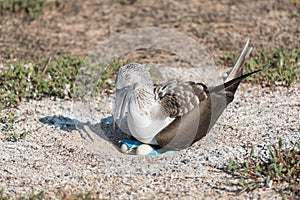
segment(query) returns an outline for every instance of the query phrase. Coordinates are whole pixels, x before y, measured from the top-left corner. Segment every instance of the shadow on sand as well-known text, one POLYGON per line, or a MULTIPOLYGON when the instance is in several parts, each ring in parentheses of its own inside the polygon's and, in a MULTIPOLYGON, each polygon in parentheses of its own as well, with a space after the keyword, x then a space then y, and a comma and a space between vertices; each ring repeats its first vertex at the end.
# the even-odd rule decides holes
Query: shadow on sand
POLYGON ((92 124, 90 122, 84 123, 74 119, 60 115, 56 115, 52 116, 46 116, 39 119, 41 123, 56 127, 64 131, 70 132, 75 130, 79 131, 81 138, 86 142, 87 146, 91 145, 98 142, 100 146, 101 142, 105 141, 111 144, 119 151, 121 145, 119 141, 122 140, 133 140, 132 136, 130 136, 124 133, 119 129, 113 129, 112 125, 113 117, 114 116, 110 116, 102 119, 100 123, 92 124))

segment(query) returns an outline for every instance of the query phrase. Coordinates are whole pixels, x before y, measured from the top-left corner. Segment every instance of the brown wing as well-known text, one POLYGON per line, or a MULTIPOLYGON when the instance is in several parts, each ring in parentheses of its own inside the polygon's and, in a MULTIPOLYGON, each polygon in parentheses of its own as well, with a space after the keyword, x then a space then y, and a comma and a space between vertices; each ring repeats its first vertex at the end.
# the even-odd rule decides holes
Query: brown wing
POLYGON ((172 87, 168 87, 168 89, 163 90, 162 95, 158 95, 158 99, 157 99, 161 104, 163 109, 164 109, 168 116, 173 118, 182 116, 186 114, 198 106, 199 102, 202 101, 207 98, 207 87, 204 85, 200 83, 190 82, 184 82, 176 85, 175 86, 172 82, 172 87))
MULTIPOLYGON (((199 102, 197 108, 187 112, 183 112, 177 111, 176 119, 169 125, 159 133, 158 133, 156 138, 159 145, 164 148, 169 149, 182 149, 187 147, 204 137, 215 123, 226 107, 233 99, 239 84, 243 79, 252 74, 250 73, 242 76, 243 65, 250 55, 252 48, 248 49, 249 40, 248 40, 231 72, 226 79, 224 84, 210 89, 210 93, 208 90, 203 84, 190 84, 194 89, 194 93, 198 98, 199 102)), ((185 107, 189 108, 186 102, 187 97, 181 98, 175 98, 180 95, 174 95, 173 99, 178 102, 179 106, 175 107, 169 106, 171 109, 170 113, 175 113, 176 108, 185 107), (179 104, 183 101, 185 103, 179 104)), ((166 105, 171 104, 167 100, 166 105)))
MULTIPOLYGON (((181 116, 177 116, 175 120, 159 133, 157 134, 156 139, 159 145, 160 146, 166 149, 177 149, 177 150, 186 148, 191 145, 205 136, 215 123, 226 107, 234 98, 234 94, 240 82, 247 77, 259 71, 255 71, 241 76, 216 87, 212 88, 209 92, 206 87, 202 93, 195 93, 201 100, 196 108, 181 116), (201 98, 205 94, 206 94, 206 98, 201 98)), ((195 84, 198 89, 200 84, 195 84)))
POLYGON ((189 146, 196 140, 198 140, 204 136, 207 132, 210 122, 210 110, 211 106, 210 97, 207 87, 203 83, 186 82, 180 84, 170 92, 166 94, 161 103, 165 108, 171 117, 177 117, 174 121, 158 134, 156 138, 159 145, 167 149, 181 149, 185 148, 189 146), (207 126, 203 126, 199 127, 199 123, 202 124, 207 124, 207 126), (176 101, 176 104, 172 103, 176 101))

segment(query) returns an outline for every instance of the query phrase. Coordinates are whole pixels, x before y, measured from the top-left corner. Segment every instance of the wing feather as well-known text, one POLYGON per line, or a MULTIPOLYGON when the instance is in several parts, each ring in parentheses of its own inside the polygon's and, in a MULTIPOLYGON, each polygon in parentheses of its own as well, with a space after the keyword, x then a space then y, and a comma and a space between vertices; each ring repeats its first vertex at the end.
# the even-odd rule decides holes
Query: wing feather
POLYGON ((198 106, 200 102, 207 98, 207 92, 208 94, 207 88, 204 84, 200 83, 191 82, 191 81, 187 82, 183 82, 179 83, 172 81, 167 83, 163 85, 156 85, 154 91, 157 99, 169 117, 173 117, 173 118, 182 116, 186 114, 198 106))

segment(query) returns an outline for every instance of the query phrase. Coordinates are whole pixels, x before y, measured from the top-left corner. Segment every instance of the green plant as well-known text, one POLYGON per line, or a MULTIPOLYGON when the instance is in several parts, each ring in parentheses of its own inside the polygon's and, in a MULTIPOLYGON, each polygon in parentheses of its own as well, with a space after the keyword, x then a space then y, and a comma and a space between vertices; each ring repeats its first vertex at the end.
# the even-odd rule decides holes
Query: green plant
POLYGON ((293 148, 289 149, 283 149, 282 139, 279 140, 277 145, 268 146, 269 155, 269 159, 265 160, 254 155, 253 147, 248 157, 246 157, 244 162, 237 161, 237 159, 230 158, 227 168, 229 172, 239 179, 238 184, 241 188, 240 192, 254 190, 258 188, 267 187, 271 187, 280 192, 284 198, 287 195, 291 197, 299 197, 300 193, 300 142, 292 143, 293 148))
MULTIPOLYGON (((40 200, 44 199, 44 191, 41 191, 36 194, 33 194, 26 197, 22 196, 15 197, 14 199, 22 200, 26 199, 31 200, 40 200)), ((8 195, 4 194, 4 189, 0 189, 0 200, 8 200, 12 199, 10 195, 8 195)))
POLYGON ((99 92, 99 89, 105 88, 111 91, 110 92, 110 94, 112 89, 113 91, 114 86, 114 80, 117 73, 120 67, 124 65, 128 64, 128 61, 118 61, 114 60, 105 68, 104 72, 99 81, 97 87, 99 92))
MULTIPOLYGON (((56 193, 56 197, 57 199, 70 200, 85 200, 100 199, 99 195, 95 194, 96 193, 86 192, 73 193, 69 194, 67 193, 62 190, 58 190, 56 193)), ((22 200, 26 199, 31 200, 38 200, 49 199, 45 196, 45 192, 43 191, 37 192, 39 193, 35 193, 28 195, 18 195, 18 194, 14 197, 13 198, 9 195, 8 194, 4 194, 4 189, 0 189, 0 200, 8 200, 13 199, 22 200)))
POLYGON ((15 131, 17 125, 16 125, 19 120, 19 116, 18 118, 14 113, 15 112, 1 112, 0 115, 0 123, 2 126, 1 130, 4 135, 6 135, 6 138, 8 141, 15 142, 25 138, 28 135, 29 131, 27 130, 21 130, 17 132, 16 129, 15 131))
MULTIPOLYGON (((68 57, 61 57, 54 60, 50 59, 46 61, 42 61, 38 63, 22 62, 6 62, 6 69, 0 72, 0 110, 6 108, 16 107, 21 100, 28 99, 40 99, 46 96, 49 96, 61 98, 71 98, 73 94, 74 84, 77 78, 79 79, 84 88, 87 83, 85 79, 89 79, 89 74, 81 74, 81 77, 77 77, 79 69, 88 62, 82 58, 68 57)), ((94 76, 95 80, 92 84, 94 85, 93 90, 94 97, 95 96, 104 93, 102 92, 110 93, 113 88, 114 81, 113 80, 115 75, 120 67, 127 62, 114 61, 105 67, 101 67, 101 64, 90 66, 86 71, 94 76)))
POLYGON ((83 200, 89 200, 96 199, 96 195, 91 193, 92 192, 85 193, 79 192, 81 193, 73 194, 68 194, 64 191, 63 190, 59 190, 56 194, 56 198, 61 199, 68 199, 72 200, 72 199, 76 200, 74 199, 83 200))
POLYGON ((65 2, 65 0, 48 1, 46 0, 4 0, 0 1, 0 15, 11 15, 11 14, 15 15, 19 15, 23 17, 24 19, 28 19, 30 21, 36 19, 36 18, 44 13, 46 8, 53 9, 53 8, 58 9, 59 9, 64 6, 65 2))
MULTIPOLYGON (((285 50, 273 50, 272 52, 266 51, 254 51, 251 57, 245 66, 245 73, 246 73, 260 69, 262 69, 262 71, 247 78, 246 81, 254 83, 262 84, 268 86, 278 85, 289 86, 291 83, 300 81, 300 48, 289 51, 285 50)), ((221 64, 227 66, 231 66, 234 64, 237 54, 233 53, 227 53, 221 60, 221 64)))
POLYGON ((44 191, 41 191, 36 194, 32 194, 34 195, 29 196, 29 200, 40 200, 44 199, 44 191))
POLYGON ((291 14, 291 17, 295 18, 299 17, 299 15, 297 11, 293 11, 291 14))
POLYGON ((300 5, 300 0, 289 0, 290 3, 292 3, 297 6, 300 5))
POLYGON ((12 198, 8 195, 4 194, 4 189, 2 189, 4 188, 0 189, 0 200, 9 200, 12 198))
POLYGON ((27 62, 10 62, 6 63, 6 70, 0 71, 0 97, 1 95, 0 104, 0 109, 14 107, 23 99, 30 98, 36 99, 40 99, 45 96, 56 96, 62 98, 71 94, 69 90, 71 82, 75 79, 76 74, 82 62, 82 60, 74 58, 60 58, 56 60, 45 61, 38 63, 34 64, 27 62))
POLYGON ((105 65, 101 62, 96 61, 92 61, 87 58, 82 66, 77 75, 73 91, 73 99, 80 99, 85 97, 83 96, 91 96, 96 97, 105 93, 107 94, 111 94, 114 87, 114 80, 119 68, 129 62, 117 61, 115 60, 110 63, 105 65))
POLYGON ((41 14, 43 13, 46 5, 46 0, 2 0, 0 4, 0 14, 3 15, 8 13, 12 13, 16 14, 19 13, 23 13, 31 20, 35 19, 36 18, 41 14))

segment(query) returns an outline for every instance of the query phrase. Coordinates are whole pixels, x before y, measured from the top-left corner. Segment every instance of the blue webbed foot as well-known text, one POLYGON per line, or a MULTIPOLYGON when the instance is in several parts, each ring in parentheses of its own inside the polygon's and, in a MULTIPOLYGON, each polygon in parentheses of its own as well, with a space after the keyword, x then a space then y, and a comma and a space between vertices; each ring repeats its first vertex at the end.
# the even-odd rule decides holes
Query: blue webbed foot
POLYGON ((163 151, 152 146, 151 145, 142 143, 136 140, 120 140, 120 143, 122 143, 121 150, 124 153, 128 154, 143 155, 149 155, 153 156, 157 155, 168 154, 174 153, 176 151, 163 151))

